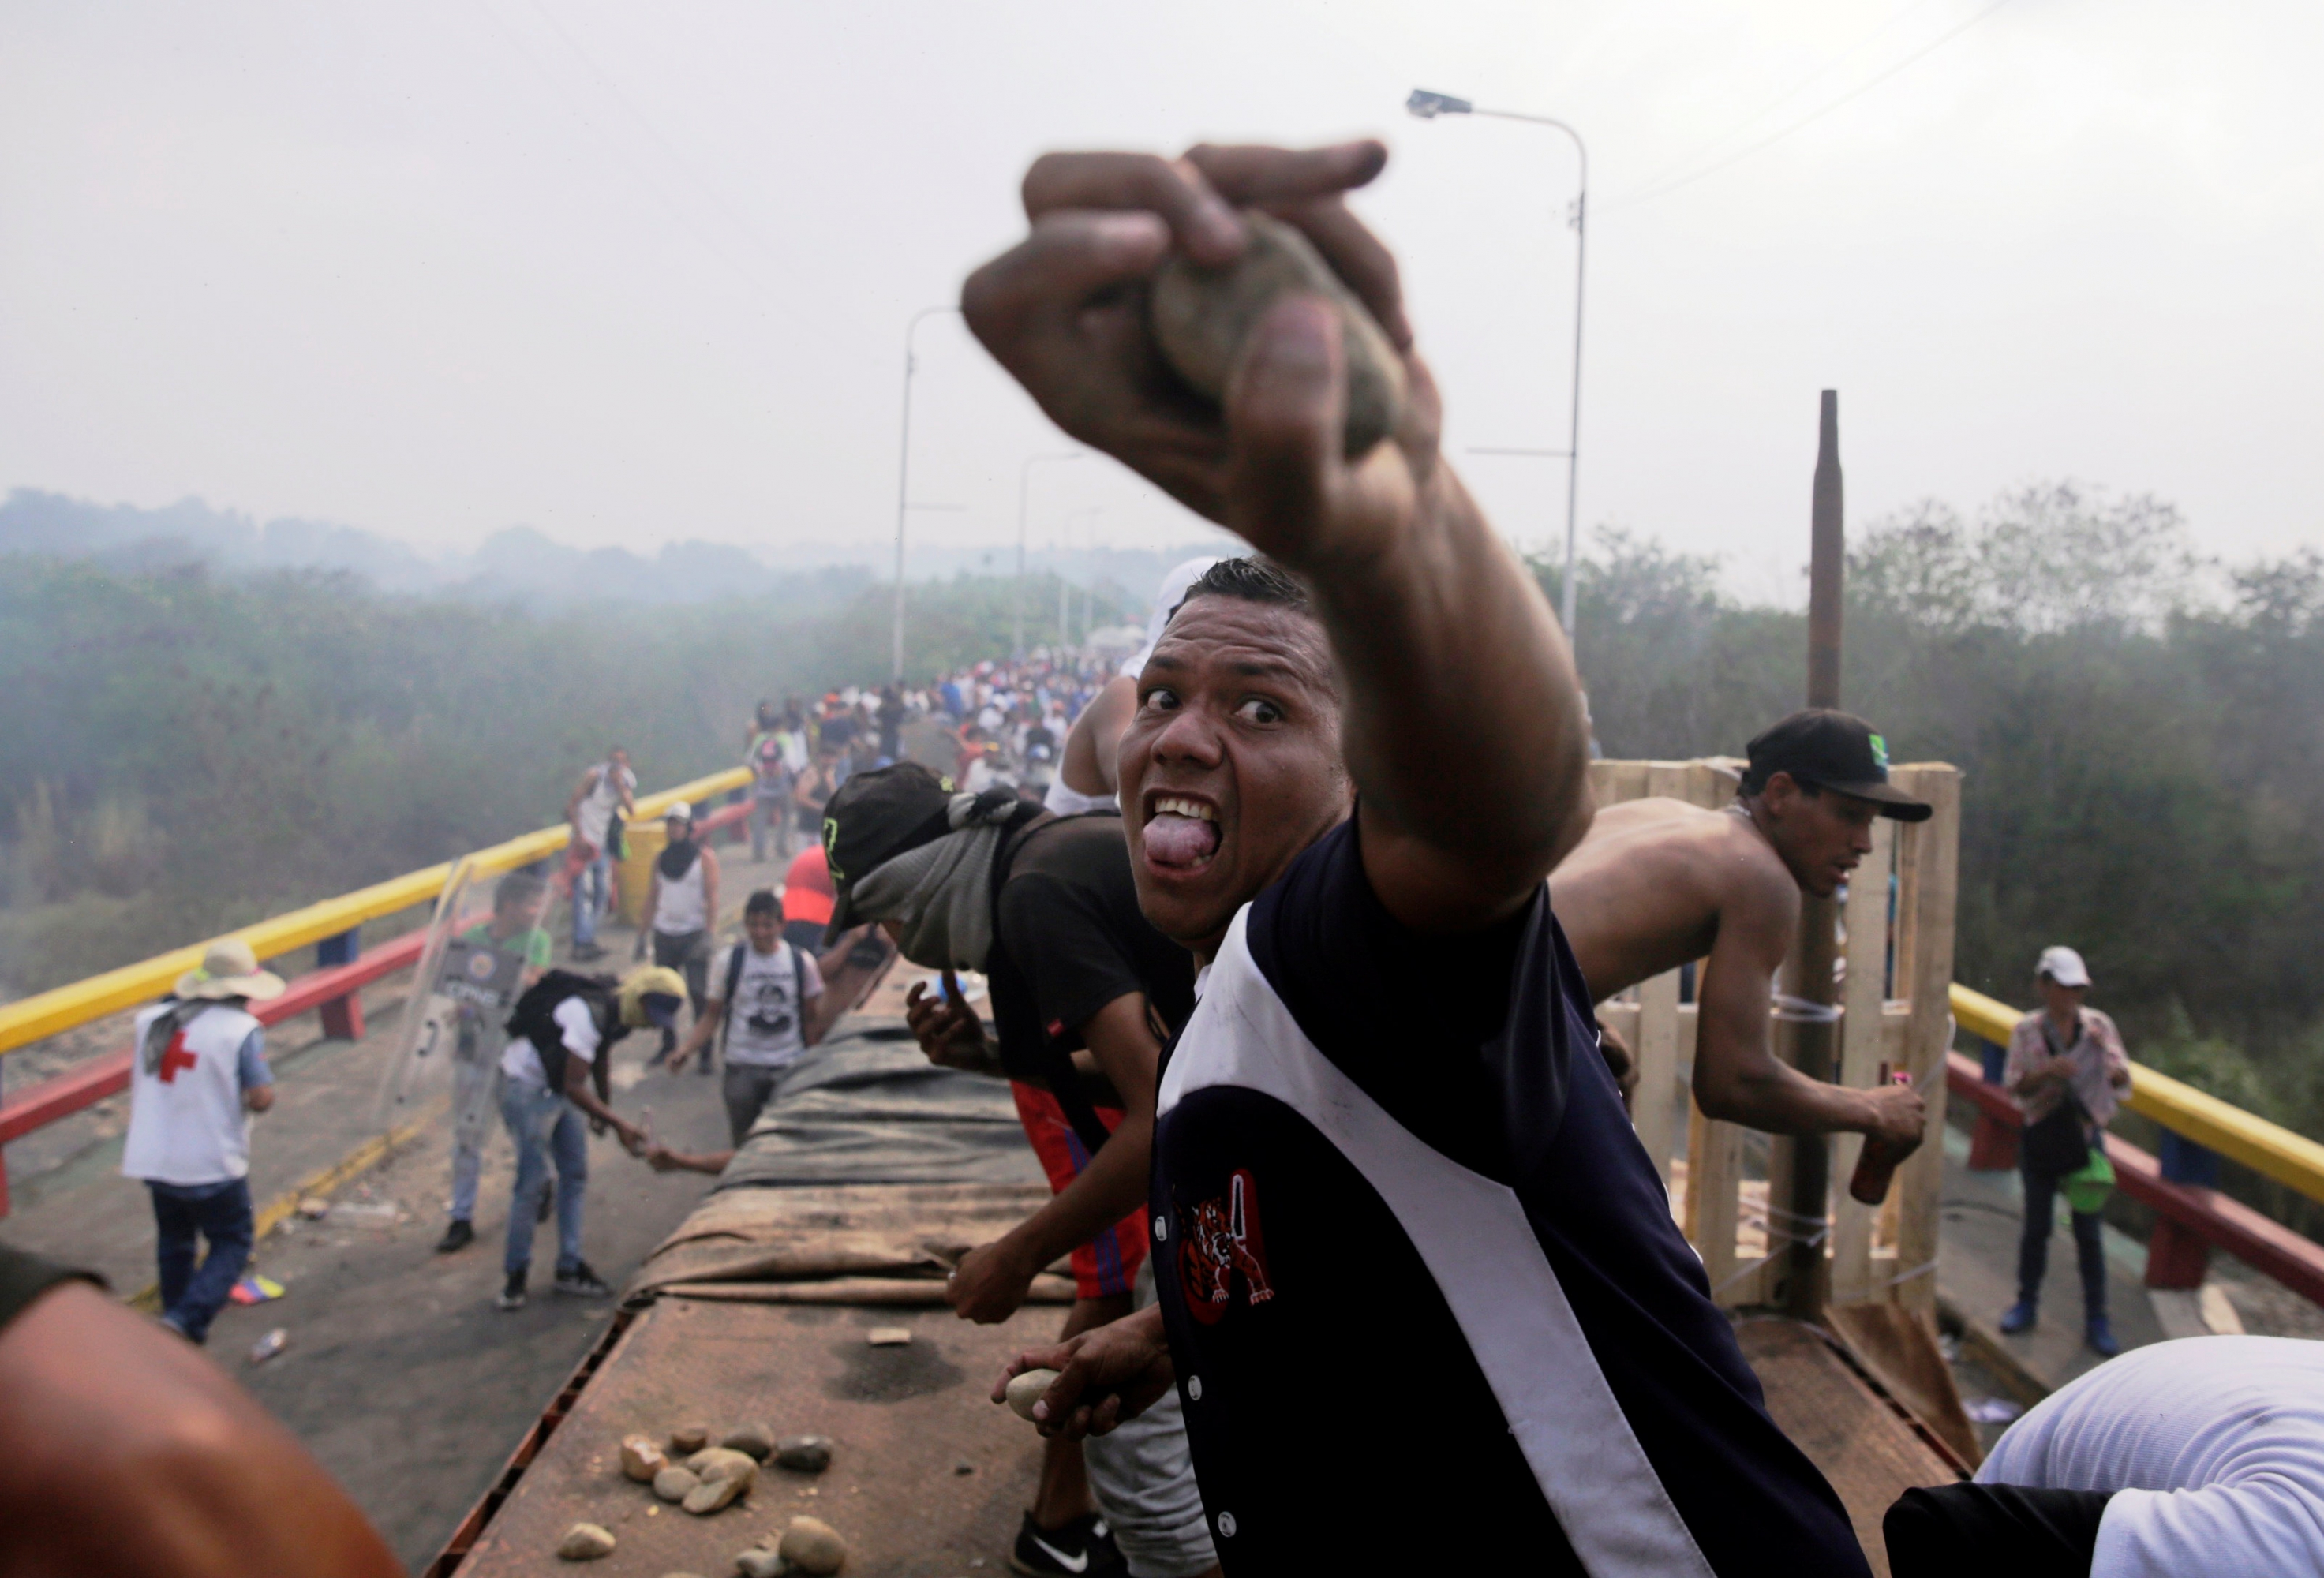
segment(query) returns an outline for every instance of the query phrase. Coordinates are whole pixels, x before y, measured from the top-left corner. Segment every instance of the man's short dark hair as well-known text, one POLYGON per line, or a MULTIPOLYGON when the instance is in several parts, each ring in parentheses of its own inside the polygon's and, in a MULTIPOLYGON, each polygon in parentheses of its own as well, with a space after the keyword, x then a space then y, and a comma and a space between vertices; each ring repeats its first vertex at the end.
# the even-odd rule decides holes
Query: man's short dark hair
MULTIPOLYGON (((1763 793, 1768 780, 1778 769, 1747 767, 1738 784, 1737 794, 1741 798, 1755 798, 1763 793)), ((1821 785, 1795 778, 1794 781, 1805 797, 1815 798, 1821 794, 1821 785)))
POLYGON ((780 915, 780 905, 773 891, 766 889, 760 889, 751 893, 746 902, 743 911, 745 918, 763 914, 780 915))
POLYGON ((1218 559, 1193 584, 1171 613, 1172 616, 1195 597, 1204 595, 1223 596, 1306 613, 1310 611, 1310 598, 1305 587, 1297 580, 1271 561, 1259 555, 1218 559))
POLYGON ((515 872, 503 876, 496 889, 493 900, 495 909, 503 911, 512 910, 537 900, 546 891, 547 884, 540 877, 523 872, 515 872))

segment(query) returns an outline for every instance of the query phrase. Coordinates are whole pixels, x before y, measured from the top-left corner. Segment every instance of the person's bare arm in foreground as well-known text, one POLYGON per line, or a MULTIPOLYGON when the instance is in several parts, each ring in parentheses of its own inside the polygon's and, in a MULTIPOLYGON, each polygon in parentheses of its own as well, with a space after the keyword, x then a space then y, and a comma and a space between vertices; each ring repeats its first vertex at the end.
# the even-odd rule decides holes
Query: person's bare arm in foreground
MULTIPOLYGON (((1030 237, 971 277, 962 300, 971 329, 1066 432, 1113 456, 1299 575, 1312 589, 1346 691, 1344 759, 1359 792, 1365 872, 1388 910, 1418 930, 1477 931, 1519 910, 1589 826, 1586 724, 1568 651, 1545 602, 1439 455, 1440 401, 1405 316, 1394 259, 1345 207, 1343 194, 1377 176, 1386 153, 1376 143, 1324 149, 1197 148, 1177 161, 1138 154, 1056 154, 1038 161, 1023 185, 1030 237), (1277 302, 1247 341, 1221 411, 1189 394, 1165 366, 1146 327, 1140 286, 1175 244, 1202 264, 1229 261, 1243 245, 1237 207, 1261 206, 1303 230, 1369 307, 1403 357, 1409 399, 1400 429, 1352 463, 1341 456, 1346 381, 1337 316, 1320 296, 1277 302)), ((1147 1310, 1056 1349, 1020 1357, 1017 1369, 1055 1362, 1067 1370, 1050 1393, 1045 1430, 1103 1428, 1158 1396, 1169 1375, 1158 1311, 1147 1310)))
POLYGON ((1876 1134, 1901 1154, 1918 1148, 1924 1133, 1925 1110, 1921 1097, 1909 1086, 1857 1089, 1815 1081, 1774 1056, 1770 1009, 1775 982, 1796 933, 1801 902, 1797 887, 1776 862, 1766 869, 1740 872, 1729 882, 1715 942, 1701 978, 1697 1046, 1692 1086, 1697 1103, 1706 1116, 1769 1133, 1795 1135, 1850 1131, 1876 1134))
POLYGON ((1123 1117, 1111 1137, 1077 1177, 1026 1221, 997 1241, 976 1248, 964 1256, 947 1287, 947 1298, 960 1317, 985 1324, 1005 1320, 1022 1305, 1038 1271, 1140 1207, 1147 1198, 1161 1043, 1150 1026, 1145 994, 1132 992, 1111 1001, 1077 1029, 1096 1062, 1123 1100, 1123 1117))
POLYGON ((0 1578, 97 1578, 166 1573, 174 1578, 398 1578, 403 1569, 352 1501, 288 1432, 199 1352, 85 1284, 67 1283, 42 1296, 0 1333, 0 1578))
POLYGON ((1059 776, 1068 788, 1085 795, 1102 797, 1117 793, 1117 746, 1137 703, 1136 680, 1119 675, 1109 681, 1069 728, 1060 759, 1059 776))

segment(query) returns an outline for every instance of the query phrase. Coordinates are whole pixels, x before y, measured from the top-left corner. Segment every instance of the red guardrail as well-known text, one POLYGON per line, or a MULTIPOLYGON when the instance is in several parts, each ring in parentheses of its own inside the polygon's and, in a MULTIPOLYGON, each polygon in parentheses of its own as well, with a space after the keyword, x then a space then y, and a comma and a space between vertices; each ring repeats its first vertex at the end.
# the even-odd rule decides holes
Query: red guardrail
MULTIPOLYGON (((132 1047, 97 1057, 78 1067, 0 1101, 0 1146, 8 1143, 127 1089, 135 1050, 132 1047)), ((409 933, 348 964, 327 967, 292 979, 281 997, 250 1004, 250 1012, 263 1025, 272 1025, 348 1000, 363 986, 417 964, 427 937, 424 928, 409 933)), ((0 1218, 8 1214, 9 1204, 5 1163, 0 1161, 0 1218)))
MULTIPOLYGON (((2154 1209, 2157 1220, 2150 1239, 2145 1286, 2184 1289, 2201 1286, 2209 1248, 2218 1247, 2311 1301, 2324 1306, 2324 1247, 2212 1188, 2167 1180, 2157 1157, 2110 1133, 2105 1137, 2106 1150, 2122 1193, 2154 1209)), ((2011 1139, 2007 1166, 2015 1165, 2015 1138, 2023 1120, 2015 1101, 2001 1087, 1987 1083, 1977 1061, 1955 1051, 1948 1055, 1948 1089, 1978 1107, 1980 1129, 2006 1130, 2011 1139)))
MULTIPOLYGON (((338 1038, 361 1039, 364 1031, 356 992, 364 986, 416 964, 424 948, 427 930, 420 927, 346 964, 330 965, 291 979, 281 997, 250 1005, 250 1012, 267 1027, 311 1012, 324 1013, 326 1033, 338 1038)), ((0 1147, 127 1090, 134 1053, 134 1047, 94 1057, 69 1071, 0 1100, 0 1147)), ((697 827, 703 835, 742 826, 752 807, 747 799, 698 818, 697 827)), ((11 1208, 5 1158, 0 1158, 0 1219, 8 1216, 11 1208)))

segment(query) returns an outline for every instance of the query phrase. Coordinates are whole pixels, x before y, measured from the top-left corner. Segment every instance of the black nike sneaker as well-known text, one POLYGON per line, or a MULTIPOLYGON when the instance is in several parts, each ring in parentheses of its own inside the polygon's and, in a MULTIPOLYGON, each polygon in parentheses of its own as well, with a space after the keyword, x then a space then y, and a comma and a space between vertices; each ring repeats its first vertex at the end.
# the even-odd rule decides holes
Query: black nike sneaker
POLYGON ((1025 1514, 1009 1564, 1013 1572, 1039 1578, 1061 1574, 1074 1578, 1121 1578, 1127 1568, 1102 1516, 1094 1513, 1077 1518, 1052 1531, 1038 1527, 1029 1511, 1025 1514))

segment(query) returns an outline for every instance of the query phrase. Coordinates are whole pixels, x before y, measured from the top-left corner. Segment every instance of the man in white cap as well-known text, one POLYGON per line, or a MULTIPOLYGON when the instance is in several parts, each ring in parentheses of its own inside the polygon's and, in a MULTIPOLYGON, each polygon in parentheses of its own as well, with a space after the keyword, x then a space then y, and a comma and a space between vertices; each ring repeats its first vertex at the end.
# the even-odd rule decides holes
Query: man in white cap
POLYGON ((145 1181, 155 1212, 161 1323, 199 1345, 247 1264, 254 1241, 253 1208, 247 1182, 249 1114, 267 1110, 273 1103, 272 1075, 265 1062, 263 1027, 245 1005, 278 996, 286 989, 281 977, 261 969, 249 944, 235 937, 209 944, 199 966, 179 978, 172 995, 140 1013, 135 1022, 131 1114, 123 1158, 124 1176, 145 1181), (197 1237, 209 1246, 197 1266, 197 1237))
POLYGON ((1117 754, 1120 739, 1136 706, 1136 683, 1172 614, 1219 556, 1198 556, 1174 566, 1159 582, 1142 647, 1130 657, 1074 721, 1061 752, 1058 772, 1045 792, 1044 808, 1063 816, 1117 807, 1117 754))
MULTIPOLYGON (((2067 1177, 2080 1171, 2131 1083, 2129 1062, 2119 1032, 2107 1014, 2083 1005, 2092 980, 2081 955, 2069 946, 2045 947, 2037 964, 2037 982, 2045 1007, 2021 1018, 2011 1035, 2003 1082, 2025 1115, 2019 1146, 2024 1212, 2018 1269, 2019 1300, 1999 1321, 2002 1332, 2015 1333, 2034 1325, 2054 1219, 2054 1200, 2067 1177)), ((2120 1351, 2108 1322, 2100 1213, 2074 1210, 2070 1213, 2083 1289, 2086 1341, 2092 1349, 2109 1358, 2120 1351)))

